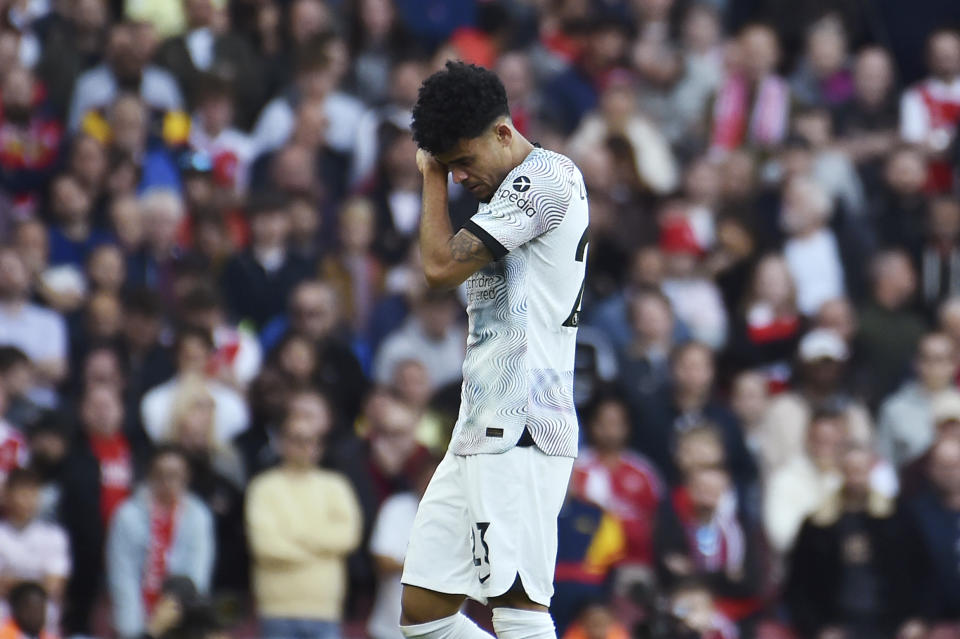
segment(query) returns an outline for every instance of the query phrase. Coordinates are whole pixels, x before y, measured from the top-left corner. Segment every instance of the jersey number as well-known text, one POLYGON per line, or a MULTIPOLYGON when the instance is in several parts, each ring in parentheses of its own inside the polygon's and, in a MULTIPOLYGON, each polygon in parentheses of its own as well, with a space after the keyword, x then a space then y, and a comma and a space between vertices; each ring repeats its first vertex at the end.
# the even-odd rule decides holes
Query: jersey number
MULTIPOLYGON (((489 547, 485 540, 485 535, 490 525, 490 522, 476 522, 476 527, 471 529, 471 539, 474 555, 473 562, 476 567, 481 567, 485 562, 489 567, 489 547), (477 531, 479 531, 479 541, 483 551, 482 559, 478 554, 477 541, 477 531)), ((489 579, 490 573, 488 569, 486 576, 477 576, 481 584, 489 579)))
MULTIPOLYGON (((562 325, 565 327, 578 327, 580 319, 581 308, 585 285, 585 275, 571 312, 562 325)), ((589 225, 584 231, 582 236, 577 246, 575 258, 576 262, 584 262, 588 243, 588 239, 589 225)))

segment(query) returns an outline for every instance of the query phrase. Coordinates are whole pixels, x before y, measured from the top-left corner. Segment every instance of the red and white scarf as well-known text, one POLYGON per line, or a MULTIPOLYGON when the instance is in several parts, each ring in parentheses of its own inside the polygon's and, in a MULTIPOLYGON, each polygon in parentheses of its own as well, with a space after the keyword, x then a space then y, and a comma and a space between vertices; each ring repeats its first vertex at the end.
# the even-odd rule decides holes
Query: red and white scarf
POLYGON ((731 75, 719 89, 714 106, 711 148, 728 151, 735 149, 748 142, 762 146, 770 146, 781 142, 786 134, 789 112, 789 87, 783 79, 775 75, 768 75, 759 82, 753 106, 749 104, 750 92, 749 82, 742 75, 731 75))
POLYGON ((160 597, 163 583, 167 575, 167 558, 173 543, 176 529, 177 509, 163 506, 155 503, 150 504, 150 536, 142 584, 142 595, 146 611, 149 615, 160 597))

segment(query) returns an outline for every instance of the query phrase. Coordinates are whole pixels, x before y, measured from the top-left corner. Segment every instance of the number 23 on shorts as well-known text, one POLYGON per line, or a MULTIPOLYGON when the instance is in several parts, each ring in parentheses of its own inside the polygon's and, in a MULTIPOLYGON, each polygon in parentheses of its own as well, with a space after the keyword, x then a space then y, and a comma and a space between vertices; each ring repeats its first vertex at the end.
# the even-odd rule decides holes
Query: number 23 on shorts
POLYGON ((490 576, 489 548, 485 540, 485 536, 491 522, 477 522, 471 529, 471 541, 473 549, 473 560, 474 566, 478 567, 478 579, 482 585, 490 576))

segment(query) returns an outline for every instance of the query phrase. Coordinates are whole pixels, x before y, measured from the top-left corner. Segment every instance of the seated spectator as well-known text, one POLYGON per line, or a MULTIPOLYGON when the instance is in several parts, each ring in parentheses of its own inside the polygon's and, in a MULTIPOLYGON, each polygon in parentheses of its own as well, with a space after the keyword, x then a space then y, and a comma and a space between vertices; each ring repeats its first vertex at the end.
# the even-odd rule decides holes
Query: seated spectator
POLYGON ((106 547, 106 570, 112 604, 114 628, 121 638, 135 638, 145 631, 147 620, 160 599, 164 580, 171 575, 187 575, 202 593, 208 592, 216 551, 213 520, 209 510, 199 499, 187 492, 189 481, 189 464, 182 450, 174 446, 160 446, 151 461, 146 483, 119 507, 111 523, 106 547))
POLYGON ((932 408, 941 396, 951 395, 960 399, 960 395, 955 386, 957 371, 955 347, 951 339, 943 333, 929 333, 920 340, 916 353, 917 380, 908 382, 882 404, 879 413, 876 438, 877 451, 900 469, 924 453, 933 442, 935 427, 932 408))
POLYGON ((61 526, 42 520, 39 516, 41 479, 30 470, 19 469, 12 472, 7 478, 4 491, 5 519, 0 525, 0 581, 7 590, 20 583, 33 581, 42 584, 48 595, 46 628, 57 629, 60 623, 60 605, 71 569, 70 554, 67 535, 61 526))
POLYGON ((746 448, 734 415, 714 395, 715 370, 713 352, 706 346, 695 341, 674 348, 670 358, 671 378, 670 394, 664 393, 640 404, 636 413, 637 423, 632 430, 631 446, 651 460, 669 485, 676 485, 683 481, 673 455, 677 439, 682 432, 705 421, 715 424, 722 434, 725 454, 738 485, 744 486, 756 479, 756 469, 746 448))
POLYGON ((227 107, 236 112, 239 125, 244 129, 249 128, 264 97, 262 93, 263 85, 262 68, 247 40, 235 31, 224 31, 215 26, 216 10, 214 0, 191 0, 183 3, 186 31, 165 41, 156 52, 156 62, 175 76, 189 109, 202 109, 204 92, 214 80, 224 77, 233 78, 233 95, 227 95, 227 107))
MULTIPOLYGON (((0 168, 4 172, 0 182, 0 194, 19 218, 39 214, 39 195, 58 163, 63 135, 62 124, 37 102, 38 95, 36 78, 28 69, 16 67, 6 72, 0 90, 2 110, 0 117, 0 168)), ((0 215, 0 229, 9 230, 4 228, 8 212, 0 215)))
POLYGON ((881 246, 901 249, 913 256, 919 255, 923 243, 924 223, 928 213, 929 204, 925 195, 926 173, 924 156, 918 148, 901 146, 894 149, 886 156, 883 168, 883 182, 874 198, 875 218, 875 233, 881 246))
POLYGON ((853 82, 854 94, 849 101, 835 109, 835 124, 840 146, 857 165, 867 193, 876 192, 882 180, 882 169, 884 157, 900 142, 897 128, 899 116, 894 83, 894 64, 889 52, 878 46, 868 46, 859 50, 853 65, 853 82))
POLYGON ((134 288, 142 287, 152 289, 162 302, 173 305, 174 300, 173 282, 175 261, 181 254, 176 242, 176 232, 184 217, 185 213, 182 200, 176 192, 165 188, 155 188, 144 193, 138 200, 139 217, 143 230, 143 241, 136 252, 128 254, 127 268, 130 286, 134 288))
POLYGON ((751 147, 770 148, 782 142, 787 133, 791 100, 789 85, 776 72, 780 56, 780 47, 776 32, 768 26, 753 24, 744 28, 737 36, 737 61, 717 91, 712 114, 711 148, 729 152, 743 145, 751 147))
POLYGON ((338 229, 339 239, 337 250, 326 256, 319 265, 319 276, 336 288, 342 304, 343 319, 351 326, 357 327, 362 334, 370 321, 374 305, 382 294, 384 283, 384 270, 379 258, 372 252, 376 237, 375 212, 372 202, 365 198, 350 198, 340 209, 338 229))
POLYGON ((894 502, 872 490, 870 477, 874 463, 873 453, 866 448, 855 446, 848 449, 842 456, 843 486, 806 520, 800 530, 790 557, 785 599, 794 625, 803 637, 823 637, 825 632, 833 632, 836 636, 874 638, 918 636, 910 627, 918 609, 919 558, 917 549, 894 502))
POLYGON ((458 305, 453 295, 445 291, 427 291, 417 303, 414 312, 401 327, 384 340, 374 360, 373 377, 378 383, 385 384, 389 382, 399 361, 410 359, 421 361, 430 372, 432 389, 435 390, 449 383, 455 382, 461 378, 465 345, 464 329, 457 320, 458 305))
POLYGON ((735 370, 760 368, 767 375, 772 388, 782 388, 790 377, 790 364, 803 330, 803 321, 797 309, 796 289, 787 263, 780 255, 771 254, 761 259, 756 265, 742 310, 734 321, 726 358, 735 370))
POLYGON ((346 591, 346 557, 360 543, 362 524, 360 509, 349 483, 340 474, 316 468, 322 452, 322 435, 316 425, 304 419, 295 418, 286 420, 282 434, 282 465, 255 478, 249 488, 246 500, 246 524, 252 559, 253 582, 262 636, 267 639, 286 639, 299 634, 295 628, 309 628, 312 636, 338 636, 346 591))
POLYGON ((378 576, 376 598, 367 625, 367 631, 372 639, 403 639, 397 623, 401 613, 400 607, 402 586, 400 580, 407 545, 419 504, 438 464, 431 460, 423 464, 419 471, 412 491, 399 493, 390 497, 381 505, 372 528, 369 544, 369 551, 373 558, 378 576))
POLYGON ((695 577, 679 581, 672 589, 669 600, 669 612, 672 630, 679 636, 689 639, 738 639, 740 635, 735 625, 717 609, 715 600, 707 583, 695 577))
POLYGON ((48 607, 48 595, 41 584, 27 581, 16 585, 7 593, 7 601, 11 612, 10 617, 0 628, 0 639, 19 639, 26 637, 41 639, 55 639, 58 635, 55 629, 50 627, 47 621, 46 614, 48 607))
POLYGON ((701 261, 704 249, 695 236, 690 222, 672 211, 669 218, 663 223, 660 233, 660 247, 664 255, 665 273, 662 290, 671 303, 678 319, 689 329, 691 338, 701 341, 713 349, 721 349, 727 340, 728 320, 718 286, 703 272, 701 261))
POLYGON ((70 131, 77 131, 88 113, 111 105, 120 91, 120 87, 132 86, 147 106, 160 111, 180 110, 183 106, 183 100, 175 79, 168 71, 150 64, 143 54, 142 47, 138 47, 135 26, 131 23, 122 22, 112 26, 107 39, 105 61, 93 68, 79 75, 74 86, 70 107, 68 123, 70 131))
POLYGON ((27 468, 35 474, 40 482, 39 494, 38 518, 44 521, 57 522, 60 509, 62 475, 64 471, 66 459, 70 451, 72 433, 66 420, 56 413, 48 412, 39 418, 31 427, 28 434, 30 457, 27 468))
POLYGON ((816 329, 803 336, 798 348, 798 365, 793 386, 788 392, 781 393, 772 400, 761 428, 757 431, 764 475, 768 475, 788 462, 803 451, 807 427, 813 414, 820 408, 831 407, 844 413, 849 437, 854 441, 865 445, 871 440, 872 422, 866 407, 850 395, 844 382, 849 354, 848 346, 834 331, 827 329, 816 329))
POLYGON ((129 442, 123 431, 124 410, 118 389, 100 385, 85 387, 79 403, 79 431, 63 464, 60 480, 59 520, 66 529, 70 539, 71 562, 74 570, 68 584, 64 612, 64 628, 68 633, 90 634, 92 609, 104 586, 103 562, 106 533, 116 510, 132 491, 135 473, 135 458, 129 442))
POLYGON ((924 618, 931 622, 956 622, 960 617, 960 569, 955 559, 957 550, 956 546, 957 520, 960 515, 960 437, 956 435, 939 438, 931 449, 926 468, 930 482, 929 487, 905 501, 904 506, 906 516, 919 534, 924 560, 921 565, 926 569, 921 580, 917 585, 924 618))
POLYGON ((858 330, 855 343, 861 360, 860 365, 870 370, 871 382, 869 390, 869 401, 876 403, 894 391, 907 376, 910 364, 925 328, 923 317, 913 309, 917 286, 916 276, 909 258, 904 252, 891 250, 879 253, 871 263, 872 288, 870 300, 858 309, 858 330), (900 337, 896 340, 890 340, 889 336, 895 334, 900 337))
POLYGON ((419 443, 428 448, 435 457, 440 458, 445 454, 451 437, 456 416, 446 414, 431 406, 431 400, 434 396, 429 372, 423 362, 413 359, 397 362, 390 385, 416 412, 420 416, 416 432, 416 438, 419 443))
POLYGON ((771 474, 764 495, 764 524, 766 535, 773 549, 779 553, 788 553, 803 522, 836 492, 842 483, 840 464, 842 454, 846 441, 846 427, 842 414, 821 412, 814 415, 807 430, 805 455, 796 455, 788 463, 771 474))
POLYGON ((748 521, 739 509, 728 473, 722 466, 694 468, 682 486, 674 490, 670 498, 664 500, 657 522, 656 536, 658 568, 662 581, 668 588, 682 578, 697 576, 706 580, 716 601, 717 609, 734 621, 741 621, 756 613, 761 607, 760 596, 763 583, 761 563, 762 537, 759 529, 748 521))
POLYGON ((224 293, 226 305, 232 317, 237 321, 248 320, 261 330, 271 319, 283 312, 284 304, 294 287, 301 281, 309 277, 312 266, 300 256, 289 253, 286 246, 290 228, 288 201, 284 196, 266 193, 249 199, 247 207, 251 228, 251 244, 249 248, 233 257, 225 266, 220 282, 221 289, 224 293))
POLYGON ((822 106, 833 106, 845 103, 853 94, 853 79, 848 67, 848 48, 847 36, 842 22, 836 17, 828 16, 811 25, 807 33, 805 53, 791 79, 791 88, 798 101, 808 104, 822 106))
POLYGON ((931 456, 936 445, 943 439, 960 438, 960 395, 952 392, 940 393, 931 404, 931 416, 935 429, 931 446, 921 455, 903 467, 899 471, 901 482, 901 494, 904 498, 908 498, 916 494, 930 489, 929 474, 928 470, 931 464, 931 456))
POLYGON ((632 157, 636 181, 646 189, 658 195, 666 195, 676 188, 680 180, 680 173, 668 142, 656 125, 638 109, 630 76, 624 73, 619 75, 612 74, 599 98, 599 105, 596 111, 585 116, 568 141, 569 153, 574 156, 580 155, 593 147, 598 146, 611 137, 619 136, 624 139, 632 157))
MULTIPOLYGON (((209 161, 214 180, 222 187, 239 194, 245 193, 249 182, 249 171, 254 159, 255 151, 252 140, 234 126, 234 107, 232 85, 215 75, 195 71, 196 75, 192 98, 194 113, 190 123, 189 144, 191 149, 204 155, 209 161)), ((184 59, 176 62, 191 64, 184 59)), ((204 3, 210 0, 197 0, 204 3)))
POLYGON ((242 505, 245 476, 242 459, 235 446, 228 442, 218 442, 215 438, 215 400, 199 378, 184 382, 174 400, 168 442, 181 446, 190 464, 190 491, 206 503, 214 518, 217 554, 212 583, 214 587, 226 591, 245 591, 248 561, 243 533, 242 505))
POLYGON ((733 380, 731 388, 730 406, 739 421, 745 444, 758 468, 762 468, 761 431, 771 400, 771 394, 766 376, 761 373, 746 371, 736 376, 733 380))
POLYGON ((212 338, 206 329, 187 327, 178 333, 174 349, 177 365, 177 372, 172 378, 148 391, 140 404, 140 412, 144 430, 153 442, 162 441, 167 435, 176 396, 179 389, 191 379, 197 378, 214 399, 215 438, 217 442, 228 442, 247 429, 249 422, 249 412, 242 396, 236 391, 220 382, 206 376, 207 367, 214 350, 212 338))
POLYGON ((17 346, 29 357, 39 378, 43 383, 53 385, 62 381, 67 372, 68 347, 66 326, 62 317, 51 311, 30 303, 30 287, 23 261, 13 248, 0 247, 0 344, 17 346))
POLYGON ((796 177, 789 181, 784 190, 781 218, 781 223, 787 236, 783 249, 784 257, 796 287, 797 309, 806 317, 814 316, 825 301, 844 296, 846 288, 845 280, 846 274, 838 238, 828 224, 832 213, 832 205, 827 195, 817 183, 806 177, 796 177))
POLYGON ((375 245, 378 256, 389 265, 401 262, 418 233, 418 224, 421 205, 421 177, 407 161, 415 146, 407 128, 398 128, 388 124, 382 126, 378 136, 379 143, 383 146, 382 156, 376 168, 369 191, 369 196, 374 203, 377 213, 377 237, 375 245))
POLYGON ((356 99, 336 89, 338 67, 327 46, 330 38, 322 36, 304 46, 297 57, 294 81, 290 87, 272 100, 263 108, 254 126, 252 135, 256 147, 260 153, 274 150, 284 145, 290 137, 294 129, 296 104, 301 101, 322 101, 328 118, 324 137, 335 151, 348 153, 355 140, 356 129, 363 110, 356 99))
POLYGON ((928 315, 933 315, 944 301, 960 292, 960 275, 955 265, 960 264, 960 204, 953 197, 940 197, 931 201, 926 226, 926 235, 921 254, 913 257, 917 260, 917 271, 919 275, 919 287, 923 306, 928 315))
POLYGON ((92 249, 86 261, 85 268, 86 279, 89 290, 93 292, 104 292, 118 295, 122 293, 126 280, 126 266, 123 251, 115 244, 108 243, 99 245, 92 249))
POLYGON ((110 240, 110 235, 93 227, 92 212, 93 203, 89 195, 75 178, 68 174, 62 174, 52 180, 50 190, 50 207, 49 216, 55 223, 50 232, 49 245, 51 266, 70 267, 79 273, 95 247, 110 240))
POLYGON ((656 471, 647 460, 627 450, 626 446, 629 436, 631 422, 626 403, 618 395, 600 395, 587 414, 587 437, 590 447, 582 451, 575 463, 571 479, 572 489, 576 495, 600 506, 620 521, 626 536, 626 547, 620 563, 621 572, 625 566, 646 568, 648 573, 653 566, 653 531, 657 511, 665 490, 656 471))
POLYGON ((255 334, 248 327, 231 325, 227 320, 222 301, 217 291, 209 286, 199 286, 184 296, 181 306, 181 314, 185 324, 202 327, 209 331, 213 338, 215 350, 208 364, 207 372, 212 377, 234 388, 245 389, 259 371, 262 358, 260 346, 255 334))
POLYGON ((638 290, 631 298, 627 305, 630 322, 630 341, 619 353, 620 384, 634 405, 665 390, 669 381, 669 359, 673 343, 675 320, 670 300, 656 288, 638 290))

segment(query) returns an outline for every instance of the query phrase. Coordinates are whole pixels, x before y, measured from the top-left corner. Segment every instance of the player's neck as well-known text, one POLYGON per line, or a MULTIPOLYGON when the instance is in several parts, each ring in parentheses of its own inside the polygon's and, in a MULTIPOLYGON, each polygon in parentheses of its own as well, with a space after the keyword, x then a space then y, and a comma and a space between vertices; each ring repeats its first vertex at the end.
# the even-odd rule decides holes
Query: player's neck
POLYGON ((510 171, 520 165, 535 148, 534 144, 529 141, 521 134, 514 129, 513 137, 510 145, 511 161, 510 171))

